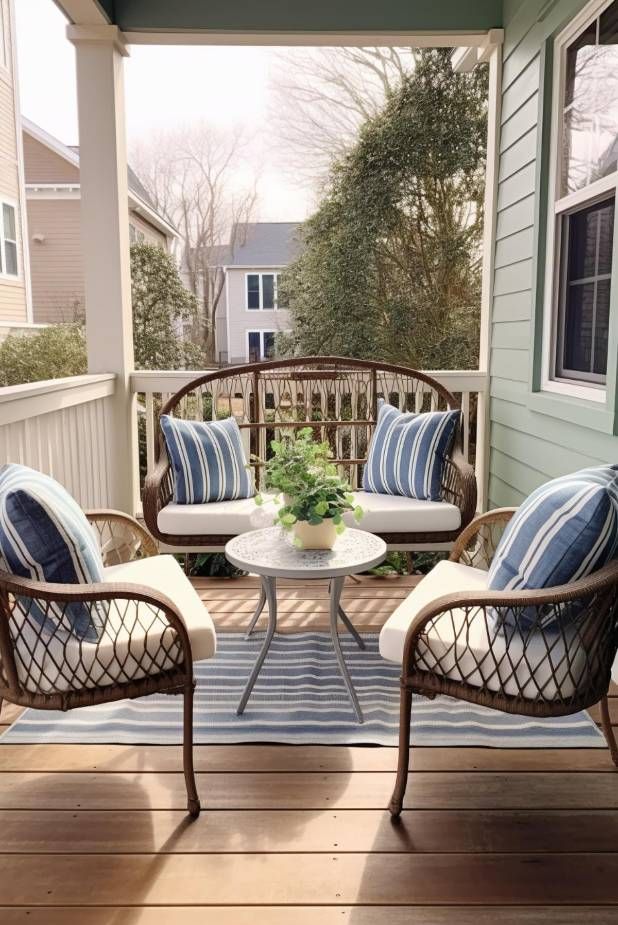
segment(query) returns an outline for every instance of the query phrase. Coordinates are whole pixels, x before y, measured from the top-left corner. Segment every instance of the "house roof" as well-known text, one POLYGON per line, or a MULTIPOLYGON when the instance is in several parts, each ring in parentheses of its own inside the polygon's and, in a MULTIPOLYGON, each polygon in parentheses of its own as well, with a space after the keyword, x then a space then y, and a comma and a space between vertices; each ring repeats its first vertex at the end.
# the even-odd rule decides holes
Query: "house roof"
POLYGON ((301 223, 295 222, 253 222, 238 224, 235 229, 234 239, 238 242, 229 256, 226 265, 230 267, 285 267, 297 257, 301 249, 299 231, 301 223))
MULTIPOLYGON (((134 170, 128 164, 127 175, 130 205, 148 221, 168 237, 179 237, 178 231, 164 216, 160 214, 144 186, 134 170)), ((23 116, 22 121, 22 129, 36 140, 70 163, 79 168, 79 146, 66 145, 34 123, 23 116)))

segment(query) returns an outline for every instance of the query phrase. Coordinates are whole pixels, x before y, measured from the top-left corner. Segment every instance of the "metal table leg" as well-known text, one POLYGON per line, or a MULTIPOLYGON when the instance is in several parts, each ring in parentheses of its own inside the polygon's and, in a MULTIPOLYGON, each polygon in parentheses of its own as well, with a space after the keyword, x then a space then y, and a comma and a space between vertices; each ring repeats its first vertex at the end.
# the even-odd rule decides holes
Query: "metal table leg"
POLYGON ((268 605, 269 617, 266 635, 259 654, 246 685, 237 709, 238 716, 243 713, 267 654, 275 632, 277 619, 276 594, 276 578, 262 575, 262 582, 263 592, 268 605))
POLYGON ((263 582, 260 588, 260 594, 257 606, 250 623, 245 636, 245 639, 249 639, 264 608, 266 601, 266 596, 263 582))
POLYGON ((360 649, 365 650, 365 643, 361 636, 353 625, 343 608, 339 604, 339 616, 350 634, 352 635, 360 649))
MULTIPOLYGON (((343 612, 340 606, 340 597, 344 581, 344 577, 332 578, 330 589, 330 627, 333 644, 339 667, 354 708, 359 723, 363 723, 363 717, 359 701, 351 680, 347 667, 345 663, 338 634, 338 619, 343 612)), ((344 622, 351 627, 347 615, 344 622)))

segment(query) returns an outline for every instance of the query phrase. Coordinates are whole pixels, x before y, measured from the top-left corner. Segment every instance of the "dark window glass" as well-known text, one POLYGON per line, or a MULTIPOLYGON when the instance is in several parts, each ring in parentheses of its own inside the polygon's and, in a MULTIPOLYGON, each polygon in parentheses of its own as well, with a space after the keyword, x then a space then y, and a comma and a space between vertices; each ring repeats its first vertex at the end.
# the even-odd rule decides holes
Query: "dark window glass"
POLYGON ((260 332, 248 332, 249 362, 256 362, 261 359, 260 338, 260 332))
POLYGON ((564 231, 567 250, 567 257, 562 284, 562 303, 557 370, 558 375, 573 378, 603 381, 606 373, 607 360, 611 279, 610 275, 612 258, 615 203, 612 199, 582 209, 565 217, 564 231))
POLYGON ((263 337, 264 345, 263 343, 264 355, 265 359, 274 357, 275 353, 275 332, 264 332, 263 337))
POLYGON ((262 293, 263 299, 262 304, 262 308, 267 309, 273 309, 275 304, 274 299, 274 275, 270 274, 264 274, 262 277, 262 293))
POLYGON ((260 297, 259 274, 249 274, 247 277, 247 305, 249 309, 260 309, 260 297))

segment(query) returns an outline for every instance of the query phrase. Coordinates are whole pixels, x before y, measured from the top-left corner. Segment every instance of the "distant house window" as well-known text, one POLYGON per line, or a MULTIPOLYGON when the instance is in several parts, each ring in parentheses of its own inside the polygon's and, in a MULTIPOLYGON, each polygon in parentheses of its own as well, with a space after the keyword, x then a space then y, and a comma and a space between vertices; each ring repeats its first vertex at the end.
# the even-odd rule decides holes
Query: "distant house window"
POLYGON ((586 25, 557 39, 556 65, 557 69, 556 91, 559 95, 555 109, 554 144, 555 149, 553 191, 549 232, 551 264, 548 275, 548 304, 553 304, 552 323, 548 345, 547 380, 556 383, 574 383, 598 389, 606 384, 612 284, 616 190, 618 185, 618 0, 609 5, 595 2, 586 25))
POLYGON ((272 310, 279 308, 277 299, 278 279, 279 274, 273 273, 248 273, 246 276, 246 305, 248 310, 272 310))
POLYGON ((17 234, 16 211, 13 205, 6 203, 2 203, 0 227, 0 273, 6 276, 18 276, 17 234))
POLYGON ((276 333, 272 331, 249 331, 247 334, 247 358, 249 362, 256 362, 273 357, 275 353, 275 339, 276 333))
POLYGON ((137 229, 134 225, 130 223, 129 226, 130 245, 144 243, 145 239, 145 235, 142 231, 137 229))

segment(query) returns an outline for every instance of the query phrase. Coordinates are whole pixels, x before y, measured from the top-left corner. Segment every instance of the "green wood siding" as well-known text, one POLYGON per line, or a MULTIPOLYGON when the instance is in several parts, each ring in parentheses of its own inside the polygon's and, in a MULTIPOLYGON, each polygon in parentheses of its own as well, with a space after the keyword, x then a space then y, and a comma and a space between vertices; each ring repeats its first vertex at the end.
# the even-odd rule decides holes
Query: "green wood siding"
POLYGON ((101 3, 108 12, 113 9, 113 21, 125 30, 225 30, 245 32, 254 31, 339 31, 343 32, 364 31, 382 32, 411 31, 481 31, 502 25, 502 0, 439 0, 435 3, 430 0, 382 0, 381 4, 372 0, 259 0, 237 0, 233 3, 210 0, 116 0, 101 3))
POLYGON ((534 310, 537 302, 535 272, 539 237, 544 236, 544 223, 539 218, 539 178, 541 128, 539 122, 543 51, 547 39, 558 33, 585 4, 582 0, 504 0, 503 104, 501 118, 499 181, 491 341, 490 464, 489 502, 491 506, 519 504, 525 495, 547 479, 589 465, 618 460, 618 437, 595 426, 599 418, 591 414, 588 426, 576 425, 559 412, 564 400, 556 401, 553 413, 541 413, 531 391, 531 365, 533 361, 534 310))

